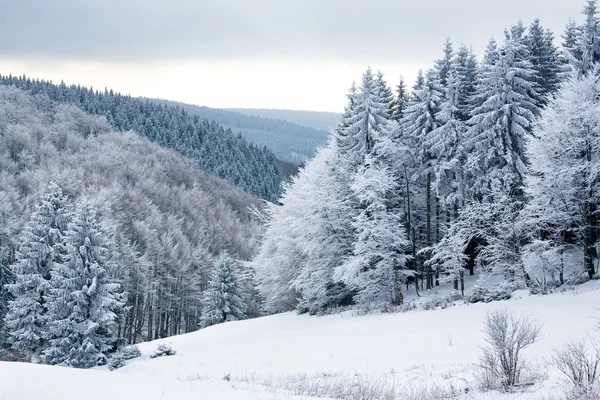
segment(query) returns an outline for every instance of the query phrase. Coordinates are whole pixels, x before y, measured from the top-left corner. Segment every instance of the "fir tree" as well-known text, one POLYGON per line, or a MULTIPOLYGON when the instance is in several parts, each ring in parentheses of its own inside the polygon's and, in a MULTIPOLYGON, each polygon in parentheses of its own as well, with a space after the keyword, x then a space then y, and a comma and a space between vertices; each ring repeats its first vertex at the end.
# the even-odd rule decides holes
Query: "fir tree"
POLYGON ((452 43, 449 37, 445 42, 443 51, 445 56, 435 62, 435 67, 440 84, 444 87, 447 83, 448 78, 451 71, 454 57, 454 52, 452 43))
POLYGON ((12 266, 15 282, 6 286, 14 298, 9 303, 8 311, 5 317, 5 322, 9 342, 13 348, 23 353, 29 361, 39 362, 42 351, 47 347, 49 314, 49 305, 48 298, 51 288, 51 275, 56 267, 65 261, 67 257, 65 235, 71 216, 66 197, 62 195, 62 190, 55 184, 51 182, 47 191, 42 197, 21 237, 21 244, 16 255, 16 263, 12 266))
POLYGON ((112 258, 107 234, 101 225, 96 209, 85 201, 77 210, 67 233, 67 241, 69 252, 69 260, 58 265, 52 276, 52 288, 50 292, 49 329, 50 345, 44 352, 46 363, 59 364, 79 368, 87 368, 103 364, 107 359, 107 353, 116 349, 117 339, 115 330, 117 321, 121 317, 126 300, 126 295, 122 293, 120 284, 113 277, 116 267, 112 258))
POLYGON ((511 191, 516 194, 521 193, 523 176, 526 167, 525 150, 525 140, 531 132, 533 120, 539 112, 536 103, 536 74, 527 58, 527 51, 522 34, 521 26, 517 25, 508 33, 498 60, 494 65, 484 64, 480 74, 477 97, 484 102, 473 111, 473 116, 468 122, 470 127, 466 134, 465 143, 469 155, 465 168, 471 175, 470 184, 473 196, 481 199, 493 190, 498 192, 511 191))
POLYGON ((473 108, 473 97, 476 92, 476 86, 478 70, 478 62, 476 57, 472 50, 463 45, 459 49, 453 61, 452 68, 452 73, 454 81, 453 84, 457 86, 458 91, 454 94, 456 97, 454 104, 456 108, 456 118, 461 121, 466 122, 471 116, 471 112, 473 108))
POLYGON ((549 95, 553 93, 558 87, 559 63, 557 50, 553 43, 554 37, 550 31, 545 31, 540 24, 540 20, 536 18, 529 28, 526 38, 526 42, 529 52, 529 60, 537 77, 539 100, 538 105, 544 105, 549 95))
POLYGON ((225 252, 215 261, 215 267, 203 299, 204 304, 201 322, 201 327, 207 327, 221 323, 246 319, 246 306, 243 301, 244 293, 236 275, 236 263, 225 252))
POLYGON ((403 77, 401 75, 399 83, 396 87, 396 96, 394 99, 392 106, 392 114, 391 118, 396 121, 400 121, 402 119, 404 111, 406 107, 410 97, 403 77))

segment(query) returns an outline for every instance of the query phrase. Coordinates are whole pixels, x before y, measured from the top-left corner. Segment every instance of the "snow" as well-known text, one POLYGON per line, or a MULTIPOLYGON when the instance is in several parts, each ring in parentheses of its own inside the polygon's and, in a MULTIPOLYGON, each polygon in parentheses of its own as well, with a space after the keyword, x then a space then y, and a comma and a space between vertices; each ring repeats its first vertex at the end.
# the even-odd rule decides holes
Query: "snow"
POLYGON ((75 400, 86 392, 86 399, 127 398, 161 399, 166 398, 187 399, 295 399, 293 395, 264 387, 260 383, 297 376, 363 377, 376 380, 387 379, 401 385, 450 385, 459 389, 470 388, 462 399, 539 399, 550 394, 561 394, 567 386, 556 370, 545 362, 552 357, 552 351, 569 339, 590 335, 598 338, 600 332, 596 328, 600 295, 600 282, 590 282, 568 291, 544 296, 531 296, 525 291, 515 292, 511 300, 496 303, 463 305, 440 310, 359 316, 350 310, 340 314, 318 317, 286 313, 252 320, 232 322, 210 327, 194 333, 164 339, 139 345, 143 357, 128 362, 127 366, 112 372, 101 370, 81 370, 14 363, 0 363, 0 400, 48 399, 75 400), (547 379, 529 389, 527 394, 474 393, 473 364, 477 362, 484 341, 479 329, 486 311, 502 307, 532 315, 544 324, 542 338, 525 351, 525 356, 534 369, 543 372, 548 367, 547 379), (169 343, 177 355, 153 359, 148 358, 160 343, 169 343), (231 381, 223 380, 227 374, 231 381))

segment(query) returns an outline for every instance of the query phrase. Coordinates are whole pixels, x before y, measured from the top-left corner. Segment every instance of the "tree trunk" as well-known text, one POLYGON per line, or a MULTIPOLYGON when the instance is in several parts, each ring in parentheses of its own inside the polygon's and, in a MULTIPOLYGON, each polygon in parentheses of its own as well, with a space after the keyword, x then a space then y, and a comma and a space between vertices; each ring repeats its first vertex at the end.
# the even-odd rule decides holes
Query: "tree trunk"
MULTIPOLYGON (((426 246, 428 249, 431 245, 431 173, 427 173, 426 192, 426 246)), ((425 266, 426 282, 426 289, 428 290, 433 288, 433 280, 432 271, 430 266, 425 266)), ((426 254, 426 259, 428 259, 430 255, 426 254)))

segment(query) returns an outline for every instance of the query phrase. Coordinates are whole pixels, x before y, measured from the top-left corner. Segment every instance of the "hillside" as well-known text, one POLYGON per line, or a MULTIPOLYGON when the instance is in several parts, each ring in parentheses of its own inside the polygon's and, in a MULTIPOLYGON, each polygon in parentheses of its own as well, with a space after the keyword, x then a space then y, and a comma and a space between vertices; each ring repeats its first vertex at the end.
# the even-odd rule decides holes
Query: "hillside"
POLYGON ((275 109, 232 108, 231 108, 227 111, 232 111, 248 115, 272 119, 278 119, 324 131, 330 131, 336 127, 341 117, 341 113, 315 111, 297 110, 275 109))
MULTIPOLYGON (((327 126, 325 129, 317 128, 307 120, 308 124, 304 124, 301 117, 293 121, 275 116, 257 115, 231 110, 224 110, 164 100, 152 100, 167 104, 174 105, 183 109, 189 113, 209 120, 213 120, 236 133, 240 133, 250 142, 260 146, 266 146, 281 160, 298 164, 303 163, 314 156, 316 149, 326 144, 330 130, 327 126)), ((336 122, 330 126, 335 127, 336 122)))
POLYGON ((115 130, 123 132, 131 130, 163 147, 172 149, 196 162, 202 170, 226 180, 235 185, 266 200, 273 201, 277 200, 281 191, 281 180, 273 153, 262 146, 256 146, 228 129, 211 120, 194 115, 179 107, 167 106, 105 90, 101 92, 79 86, 58 85, 25 77, 0 76, 0 84, 14 86, 32 94, 45 94, 50 100, 63 104, 71 104, 91 114, 104 116, 115 130))
MULTIPOLYGON (((104 117, 90 115, 72 106, 51 102, 45 95, 31 96, 15 88, 0 86, 0 282, 11 282, 3 274, 4 266, 14 266, 17 251, 25 240, 21 234, 51 182, 55 182, 67 197, 69 206, 75 208, 86 200, 99 209, 103 224, 111 237, 116 271, 128 296, 129 313, 119 332, 128 341, 148 340, 197 329, 202 294, 212 267, 213 258, 225 250, 238 259, 247 260, 255 253, 262 225, 248 211, 249 206, 263 207, 259 199, 220 179, 201 171, 193 161, 131 132, 114 132, 104 117)), ((6 298, 2 287, 0 291, 0 331, 6 298)))
POLYGON ((561 396, 567 387, 564 377, 548 362, 553 351, 570 338, 580 338, 588 334, 596 338, 597 299, 600 294, 598 282, 591 282, 565 292, 542 296, 530 296, 525 291, 515 292, 510 300, 485 304, 459 305, 445 309, 412 311, 396 314, 357 316, 350 312, 320 317, 287 313, 245 321, 226 323, 193 333, 139 345, 143 357, 129 361, 125 367, 114 371, 84 371, 32 365, 0 363, 0 392, 5 400, 21 400, 35 398, 73 400, 80 396, 80 391, 72 390, 73 382, 101 382, 102 389, 90 394, 93 399, 111 397, 142 397, 148 400, 163 398, 196 399, 199 393, 216 400, 243 399, 293 399, 289 393, 302 394, 305 399, 323 398, 407 400, 463 399, 500 400, 518 399, 538 400, 561 396), (529 364, 528 372, 539 378, 534 385, 516 393, 481 392, 477 389, 476 368, 484 341, 479 333, 486 311, 505 307, 516 312, 530 314, 544 324, 542 338, 524 352, 529 364), (167 343, 178 353, 173 356, 154 359, 147 358, 160 343, 167 343), (35 373, 46 378, 52 385, 26 385, 29 375, 35 373))

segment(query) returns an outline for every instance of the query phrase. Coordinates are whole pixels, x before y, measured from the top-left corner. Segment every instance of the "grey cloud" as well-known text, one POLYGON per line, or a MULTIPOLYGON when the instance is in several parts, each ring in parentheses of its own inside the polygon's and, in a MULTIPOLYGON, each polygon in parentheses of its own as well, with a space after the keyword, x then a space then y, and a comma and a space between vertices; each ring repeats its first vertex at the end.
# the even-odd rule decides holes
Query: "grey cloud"
POLYGON ((528 24, 536 15, 542 19, 542 24, 560 34, 569 17, 580 19, 579 11, 584 6, 584 0, 422 0, 344 0, 225 0, 175 1, 135 0, 108 1, 92 0, 64 0, 48 1, 9 0, 0 9, 0 58, 108 61, 128 61, 257 57, 368 60, 374 58, 380 61, 410 60, 414 62, 430 61, 432 52, 439 52, 446 36, 450 36, 455 43, 463 42, 481 50, 490 35, 501 35, 503 29, 521 18, 528 24))

